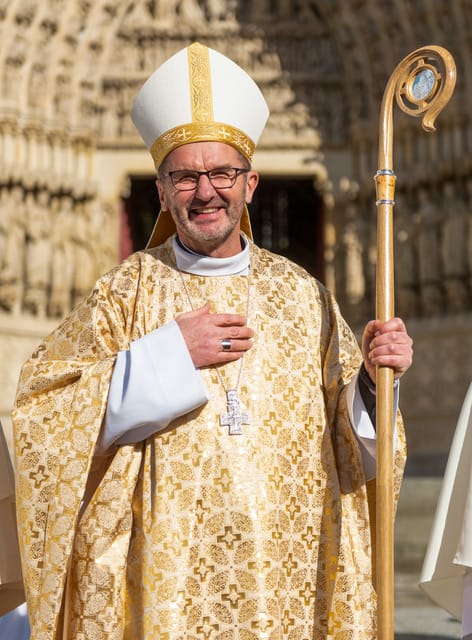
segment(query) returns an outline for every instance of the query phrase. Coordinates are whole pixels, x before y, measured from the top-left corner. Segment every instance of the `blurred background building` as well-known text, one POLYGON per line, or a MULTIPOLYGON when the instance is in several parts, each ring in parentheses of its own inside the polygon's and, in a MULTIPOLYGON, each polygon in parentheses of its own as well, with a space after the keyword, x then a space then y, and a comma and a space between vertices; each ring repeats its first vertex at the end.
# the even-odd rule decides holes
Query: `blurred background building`
POLYGON ((396 314, 404 317, 415 340, 415 364, 402 383, 401 404, 408 428, 409 456, 403 512, 409 515, 398 524, 403 543, 397 560, 416 567, 424 549, 424 541, 460 406, 472 374, 472 41, 472 5, 469 1, 377 0, 0 0, 0 399, 0 418, 10 439, 10 412, 20 366, 40 341, 91 288, 96 278, 130 253, 143 248, 158 210, 153 164, 129 118, 130 107, 141 84, 159 64, 196 39, 230 56, 253 76, 268 100, 272 115, 256 152, 254 166, 263 176, 251 209, 255 241, 302 264, 333 290, 347 319, 357 329, 375 314, 376 216, 374 175, 377 169, 378 119, 385 84, 399 61, 412 50, 431 43, 446 47, 456 59, 458 79, 454 97, 438 119, 436 133, 426 134, 417 120, 395 110, 394 166, 397 177, 395 216, 396 271, 396 314), (415 534, 403 533, 402 524, 413 514, 422 521, 415 534))

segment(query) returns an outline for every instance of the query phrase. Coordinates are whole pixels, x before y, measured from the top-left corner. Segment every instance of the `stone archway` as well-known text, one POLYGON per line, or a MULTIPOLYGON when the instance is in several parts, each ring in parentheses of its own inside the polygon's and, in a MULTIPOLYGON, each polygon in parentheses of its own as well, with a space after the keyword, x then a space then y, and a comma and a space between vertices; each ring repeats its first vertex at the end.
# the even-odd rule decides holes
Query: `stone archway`
MULTIPOLYGON (((2 184, 20 184, 24 200, 30 190, 21 176, 46 184, 51 200, 72 192, 74 207, 81 200, 76 191, 84 191, 100 204, 113 207, 118 217, 120 184, 109 185, 102 174, 101 159, 111 150, 127 156, 144 151, 129 118, 129 109, 137 89, 150 72, 167 57, 192 40, 200 39, 235 58, 254 76, 268 99, 272 115, 259 147, 258 157, 283 158, 275 170, 262 160, 261 172, 323 176, 320 189, 326 201, 326 224, 336 231, 326 255, 326 270, 334 275, 329 282, 350 317, 353 298, 345 283, 345 247, 342 228, 350 223, 345 217, 345 197, 340 185, 347 179, 357 192, 352 202, 368 231, 363 241, 365 290, 364 307, 372 306, 372 289, 369 285, 372 249, 370 238, 374 222, 368 211, 374 198, 372 180, 375 167, 378 110, 385 81, 398 60, 410 50, 432 40, 450 48, 463 70, 455 101, 441 119, 441 127, 433 141, 426 141, 417 124, 398 117, 396 160, 400 188, 407 207, 417 208, 415 193, 420 182, 428 187, 438 178, 453 179, 453 199, 469 206, 468 181, 472 145, 468 113, 461 106, 470 102, 472 87, 467 27, 472 9, 455 2, 450 12, 435 4, 434 11, 422 1, 388 3, 381 8, 369 0, 358 2, 278 0, 274 2, 173 0, 145 2, 42 0, 34 4, 28 0, 13 0, 0 9, 0 149, 5 162, 0 172, 2 184)), ((455 310, 470 308, 471 257, 468 262, 460 284, 452 282, 441 298, 440 312, 446 310, 453 291, 455 310)), ((106 252, 117 256, 118 224, 106 252)), ((413 289, 422 289, 421 274, 415 274, 413 289)), ((418 252, 414 239, 406 244, 418 252)), ((421 307, 418 314, 430 311, 421 307)))

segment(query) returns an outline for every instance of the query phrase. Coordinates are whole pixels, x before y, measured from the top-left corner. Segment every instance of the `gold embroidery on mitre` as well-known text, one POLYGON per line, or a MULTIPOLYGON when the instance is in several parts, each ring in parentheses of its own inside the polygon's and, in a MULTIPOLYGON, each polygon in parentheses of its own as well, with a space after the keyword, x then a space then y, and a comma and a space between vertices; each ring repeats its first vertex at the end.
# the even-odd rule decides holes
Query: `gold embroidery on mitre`
POLYGON ((193 122, 187 124, 181 125, 169 130, 156 139, 151 147, 150 152, 154 161, 156 169, 158 169, 164 158, 174 149, 185 144, 202 141, 213 141, 226 143, 234 147, 239 151, 251 162, 255 147, 255 143, 243 132, 235 127, 227 124, 216 122, 193 122))
POLYGON ((212 88, 209 51, 207 47, 198 43, 193 43, 187 50, 189 76, 192 122, 210 122, 214 121, 212 88))
POLYGON ((234 147, 239 151, 251 162, 255 147, 255 143, 242 131, 231 125, 214 121, 210 57, 208 48, 200 43, 193 43, 187 50, 188 67, 192 122, 179 125, 167 131, 157 138, 150 149, 151 154, 157 169, 168 154, 177 147, 189 143, 203 141, 213 141, 226 143, 234 147))

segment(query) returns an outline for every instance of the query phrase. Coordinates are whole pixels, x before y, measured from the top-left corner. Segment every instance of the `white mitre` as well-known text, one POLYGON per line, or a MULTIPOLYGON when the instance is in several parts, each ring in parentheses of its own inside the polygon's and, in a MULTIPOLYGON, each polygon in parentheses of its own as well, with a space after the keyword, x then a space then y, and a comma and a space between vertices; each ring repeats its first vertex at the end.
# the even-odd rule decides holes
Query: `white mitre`
MULTIPOLYGON (((131 117, 153 158, 157 170, 166 156, 174 149, 185 144, 202 141, 212 141, 223 142, 234 147, 251 162, 255 148, 269 116, 268 106, 258 86, 244 70, 224 55, 199 43, 194 43, 165 61, 146 81, 139 92, 132 107, 131 117)), ((169 212, 161 211, 147 247, 157 246, 176 231, 169 212)), ((241 229, 252 238, 248 213, 246 209, 241 221, 241 229)))

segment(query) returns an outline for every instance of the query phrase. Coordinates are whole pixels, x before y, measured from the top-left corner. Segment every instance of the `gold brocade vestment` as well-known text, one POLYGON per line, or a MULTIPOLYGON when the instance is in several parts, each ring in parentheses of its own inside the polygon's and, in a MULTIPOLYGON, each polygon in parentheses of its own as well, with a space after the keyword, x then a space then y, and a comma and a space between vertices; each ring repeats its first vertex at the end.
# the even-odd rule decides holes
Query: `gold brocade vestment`
MULTIPOLYGON (((202 370, 211 400, 141 443, 117 447, 79 519, 78 515, 92 463, 92 456, 106 407, 107 393, 115 356, 132 342, 189 309, 189 301, 173 261, 170 240, 166 246, 138 253, 101 279, 90 297, 48 338, 23 368, 15 409, 18 509, 32 640, 100 640, 105 639, 214 640, 311 639, 366 640, 375 638, 375 595, 372 583, 370 516, 359 446, 347 416, 346 385, 360 366, 359 347, 326 289, 299 267, 251 244, 251 286, 248 323, 255 331, 254 346, 246 355, 238 393, 250 420, 242 436, 230 436, 218 417, 226 411, 225 391, 214 369, 202 370)), ((214 311, 246 313, 248 277, 202 277, 183 274, 195 308, 210 300, 214 311)), ((225 385, 231 388, 237 377, 239 362, 220 368, 225 385)), ((397 490, 402 466, 402 452, 397 452, 397 490)), ((397 429, 403 442, 400 418, 397 429)))

